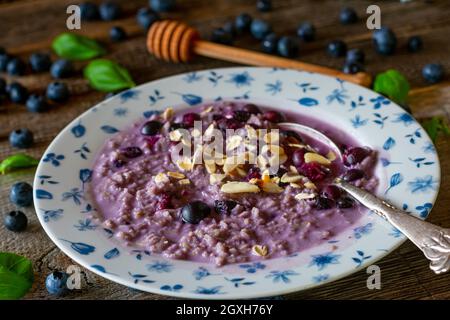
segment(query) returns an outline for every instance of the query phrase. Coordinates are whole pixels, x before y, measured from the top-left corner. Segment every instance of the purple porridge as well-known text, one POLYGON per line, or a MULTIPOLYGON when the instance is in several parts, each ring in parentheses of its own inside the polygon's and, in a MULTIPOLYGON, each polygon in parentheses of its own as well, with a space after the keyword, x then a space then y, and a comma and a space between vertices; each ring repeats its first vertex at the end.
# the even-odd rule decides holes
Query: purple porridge
POLYGON ((240 102, 215 102, 174 115, 171 108, 136 123, 126 130, 116 134, 105 143, 96 158, 90 190, 103 225, 113 231, 116 238, 125 245, 142 248, 169 258, 213 263, 218 266, 286 256, 329 240, 356 222, 366 210, 333 184, 333 179, 339 176, 370 191, 375 191, 379 181, 374 175, 376 153, 366 147, 362 147, 348 135, 326 123, 301 115, 286 113, 281 114, 274 110, 240 102), (342 163, 329 148, 310 138, 291 131, 275 130, 280 121, 297 122, 317 129, 332 138, 344 152, 342 163), (225 140, 223 149, 211 151, 206 145, 183 137, 180 132, 187 132, 196 138, 199 130, 193 127, 195 121, 201 121, 200 129, 205 137, 214 130, 225 133, 227 128, 237 130, 225 140), (229 156, 226 150, 243 146, 259 129, 265 129, 267 133, 258 136, 256 145, 266 150, 266 158, 256 157, 255 161, 250 161, 249 152, 240 152, 229 156), (181 157, 175 161, 172 150, 181 144, 193 151, 193 158, 181 157), (216 161, 193 162, 197 150, 212 152, 216 161), (232 162, 232 157, 241 158, 239 163, 232 162))

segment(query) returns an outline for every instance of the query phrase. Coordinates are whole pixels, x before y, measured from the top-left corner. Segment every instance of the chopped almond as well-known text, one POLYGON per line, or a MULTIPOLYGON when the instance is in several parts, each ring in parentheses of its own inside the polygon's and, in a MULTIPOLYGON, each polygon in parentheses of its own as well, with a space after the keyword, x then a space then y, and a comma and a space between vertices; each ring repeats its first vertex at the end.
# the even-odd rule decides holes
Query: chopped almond
POLYGON ((258 186, 255 185, 247 182, 241 182, 231 181, 233 182, 228 182, 224 184, 221 188, 221 191, 225 193, 256 193, 260 191, 258 187, 258 186))

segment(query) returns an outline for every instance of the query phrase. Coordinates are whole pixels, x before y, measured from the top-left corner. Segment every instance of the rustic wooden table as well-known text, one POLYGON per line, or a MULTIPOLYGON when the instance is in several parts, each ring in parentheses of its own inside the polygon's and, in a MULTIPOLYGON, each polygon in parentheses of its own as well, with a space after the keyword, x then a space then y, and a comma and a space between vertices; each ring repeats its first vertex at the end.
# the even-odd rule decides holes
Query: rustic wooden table
MULTIPOLYGON (((450 83, 428 88, 421 76, 421 67, 428 62, 441 62, 449 73, 450 67, 450 4, 449 0, 435 1, 414 1, 402 4, 398 1, 273 0, 274 10, 268 13, 256 12, 254 0, 243 1, 235 0, 212 1, 204 0, 178 0, 179 6, 175 12, 163 16, 172 18, 183 19, 199 29, 204 36, 208 36, 212 29, 221 25, 243 11, 270 21, 277 33, 294 35, 297 25, 302 21, 310 20, 317 27, 318 41, 302 46, 300 60, 336 68, 342 67, 343 59, 329 59, 324 50, 325 43, 332 39, 344 39, 350 47, 363 49, 367 56, 367 71, 374 74, 393 67, 406 75, 413 87, 425 87, 410 95, 410 105, 415 116, 420 119, 441 114, 450 120, 450 83), (399 41, 398 53, 389 57, 382 57, 375 54, 371 43, 371 33, 366 29, 363 21, 351 26, 341 26, 338 21, 338 12, 342 5, 354 6, 362 17, 368 5, 374 3, 381 7, 383 24, 391 27, 396 31, 399 41), (408 53, 405 48, 406 37, 416 34, 421 35, 425 42, 424 50, 415 54, 408 53)), ((362 271, 330 284, 313 289, 288 295, 287 299, 450 299, 450 274, 436 276, 429 270, 427 261, 411 243, 407 242, 378 263, 381 269, 382 290, 367 290, 366 285, 367 274, 362 271)), ((144 31, 140 30, 135 21, 136 10, 148 4, 146 0, 121 1, 124 11, 123 19, 112 22, 96 22, 83 24, 80 32, 103 40, 108 48, 109 56, 129 69, 137 83, 142 83, 163 77, 188 71, 233 65, 229 63, 200 58, 190 65, 174 65, 158 61, 148 55, 145 46, 144 31), (112 25, 121 25, 131 34, 127 41, 112 45, 108 40, 108 31, 112 25)), ((0 1, 0 44, 10 52, 26 58, 34 51, 50 51, 49 44, 54 36, 66 30, 66 6, 76 1, 68 0, 32 0, 0 1)), ((47 146, 59 131, 75 117, 104 98, 104 94, 90 90, 79 75, 67 80, 72 92, 72 97, 69 102, 43 114, 28 113, 23 105, 8 104, 0 106, 0 160, 16 151, 9 146, 8 135, 11 130, 22 127, 28 127, 35 133, 35 146, 26 152, 39 158, 47 146)), ((64 269, 73 262, 60 251, 48 238, 37 220, 33 209, 27 209, 30 224, 26 232, 13 234, 0 225, 0 251, 14 252, 31 258, 34 264, 36 280, 32 290, 26 297, 30 299, 50 299, 44 284, 45 276, 54 269, 64 269)), ((134 291, 104 279, 84 270, 81 290, 67 295, 65 299, 167 299, 162 296, 134 291)), ((450 227, 450 192, 450 139, 440 138, 436 146, 441 159, 442 176, 441 191, 430 218, 431 223, 450 227)), ((16 181, 32 181, 33 170, 0 176, 0 216, 15 208, 8 200, 9 188, 16 181)), ((28 75, 16 79, 35 91, 43 90, 51 80, 48 74, 28 75)), ((243 36, 237 41, 236 46, 258 49, 259 44, 248 36, 243 36)), ((81 70, 83 63, 76 66, 81 70)))

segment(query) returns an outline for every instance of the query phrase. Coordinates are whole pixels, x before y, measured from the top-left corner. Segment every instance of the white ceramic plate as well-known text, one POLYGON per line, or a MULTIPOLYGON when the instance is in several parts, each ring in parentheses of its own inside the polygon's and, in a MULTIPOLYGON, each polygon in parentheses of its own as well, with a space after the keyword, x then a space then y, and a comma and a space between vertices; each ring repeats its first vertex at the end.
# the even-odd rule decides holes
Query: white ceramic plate
POLYGON ((88 219, 86 213, 95 210, 88 194, 83 191, 89 182, 94 156, 106 139, 138 119, 171 106, 186 108, 199 103, 220 99, 233 100, 246 100, 281 110, 288 110, 320 118, 357 137, 361 143, 379 151, 380 160, 376 170, 381 182, 377 193, 399 207, 423 218, 430 212, 438 192, 440 177, 439 161, 432 143, 423 129, 409 114, 389 100, 370 90, 326 76, 290 70, 263 68, 229 68, 195 72, 157 80, 124 92, 95 106, 70 123, 55 139, 44 154, 36 173, 34 200, 39 220, 47 233, 60 249, 79 264, 108 279, 140 290, 179 297, 224 299, 266 297, 305 289, 341 278, 373 263, 399 246, 405 239, 403 235, 374 214, 368 213, 353 226, 332 240, 292 256, 255 263, 230 265, 220 268, 206 264, 166 259, 153 253, 122 247, 111 238, 111 232, 88 219))

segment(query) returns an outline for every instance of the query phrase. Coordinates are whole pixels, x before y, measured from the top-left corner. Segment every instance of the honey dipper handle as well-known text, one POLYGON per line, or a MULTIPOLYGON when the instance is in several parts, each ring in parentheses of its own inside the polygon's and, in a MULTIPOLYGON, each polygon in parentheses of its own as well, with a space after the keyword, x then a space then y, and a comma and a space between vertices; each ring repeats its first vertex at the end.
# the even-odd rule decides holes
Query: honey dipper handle
POLYGON ((335 77, 367 87, 371 85, 372 79, 370 75, 366 73, 360 72, 356 74, 346 74, 337 70, 293 60, 252 51, 223 45, 201 40, 198 40, 194 42, 192 50, 199 55, 217 59, 250 65, 271 67, 288 68, 319 73, 335 77))

